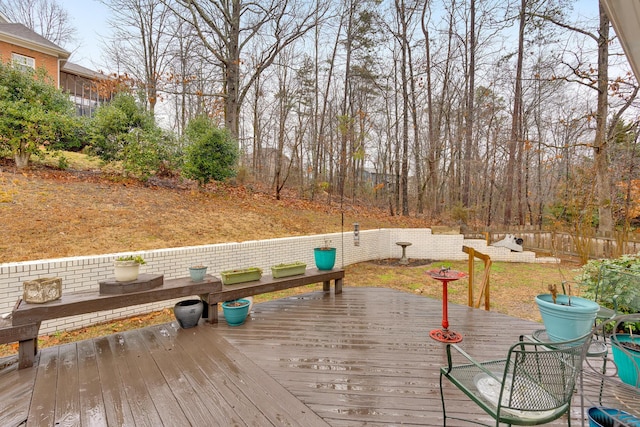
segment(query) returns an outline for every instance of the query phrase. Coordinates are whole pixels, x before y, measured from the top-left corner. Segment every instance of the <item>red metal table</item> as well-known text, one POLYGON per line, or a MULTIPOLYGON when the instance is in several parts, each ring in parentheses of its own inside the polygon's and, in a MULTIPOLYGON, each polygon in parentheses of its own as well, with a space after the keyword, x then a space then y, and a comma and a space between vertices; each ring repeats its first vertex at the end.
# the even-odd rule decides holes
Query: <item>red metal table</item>
POLYGON ((462 335, 454 331, 449 330, 448 313, 448 283, 466 277, 466 273, 453 270, 442 267, 444 268, 430 270, 426 272, 430 277, 441 282, 443 287, 443 295, 442 302, 443 306, 442 321, 442 329, 435 329, 430 331, 430 337, 438 341, 449 343, 454 343, 462 341, 462 335))

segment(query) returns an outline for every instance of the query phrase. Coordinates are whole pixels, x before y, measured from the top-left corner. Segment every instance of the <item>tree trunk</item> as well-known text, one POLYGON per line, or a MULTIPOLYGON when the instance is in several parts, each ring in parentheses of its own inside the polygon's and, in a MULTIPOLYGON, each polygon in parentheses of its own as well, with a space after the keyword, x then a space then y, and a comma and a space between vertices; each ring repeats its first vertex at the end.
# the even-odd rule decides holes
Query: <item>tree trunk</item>
POLYGON ((469 82, 468 86, 465 127, 464 169, 463 170, 464 175, 462 189, 462 203, 464 207, 469 207, 470 201, 470 186, 472 170, 471 164, 473 140, 474 108, 475 76, 475 52, 476 48, 475 31, 475 0, 470 0, 470 30, 468 52, 469 50, 468 79, 469 82))
POLYGON ((239 96, 240 74, 240 48, 239 44, 240 22, 240 13, 241 9, 240 0, 232 0, 231 13, 229 21, 230 26, 228 36, 228 56, 226 60, 224 69, 225 73, 224 79, 225 83, 225 119, 226 127, 234 138, 238 141, 239 135, 239 117, 240 109, 239 96))
POLYGON ((613 230, 613 223, 611 203, 611 193, 608 170, 609 169, 608 154, 608 145, 606 129, 607 124, 608 104, 608 54, 609 32, 609 20, 601 4, 599 10, 600 19, 598 43, 598 87, 595 140, 594 143, 594 156, 598 202, 599 226, 599 231, 605 233, 611 233, 613 230))
POLYGON ((508 142, 508 160, 505 177, 506 178, 503 184, 505 195, 505 208, 503 221, 504 225, 510 225, 512 221, 513 196, 516 191, 515 186, 516 180, 515 169, 518 146, 521 135, 521 130, 522 88, 522 75, 524 47, 525 14, 526 0, 521 0, 517 63, 514 96, 513 112, 510 138, 508 142))
POLYGON ((26 149, 21 148, 14 154, 14 158, 15 164, 17 169, 23 169, 27 167, 29 162, 30 157, 30 153, 25 150, 26 149))

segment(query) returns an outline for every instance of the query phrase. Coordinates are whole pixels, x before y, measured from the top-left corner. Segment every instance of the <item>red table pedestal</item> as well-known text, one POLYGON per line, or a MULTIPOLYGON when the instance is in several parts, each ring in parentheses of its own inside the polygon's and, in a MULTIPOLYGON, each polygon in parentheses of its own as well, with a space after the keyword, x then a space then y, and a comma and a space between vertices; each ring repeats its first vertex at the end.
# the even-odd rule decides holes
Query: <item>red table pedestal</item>
POLYGON ((429 336, 438 341, 448 343, 456 343, 462 341, 462 335, 454 331, 449 330, 448 313, 448 292, 447 288, 449 282, 457 280, 466 277, 466 273, 451 270, 442 268, 444 269, 438 269, 430 270, 426 273, 432 278, 441 282, 443 287, 443 295, 442 302, 443 306, 442 313, 442 329, 435 329, 430 331, 429 336))

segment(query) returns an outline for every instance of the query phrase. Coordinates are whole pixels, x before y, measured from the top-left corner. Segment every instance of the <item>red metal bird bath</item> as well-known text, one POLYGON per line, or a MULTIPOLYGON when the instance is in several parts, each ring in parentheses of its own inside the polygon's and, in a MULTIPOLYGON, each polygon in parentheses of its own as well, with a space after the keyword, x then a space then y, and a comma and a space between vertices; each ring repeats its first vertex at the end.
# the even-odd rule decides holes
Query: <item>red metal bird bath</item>
POLYGON ((449 343, 454 343, 462 341, 463 338, 461 334, 448 329, 449 324, 448 319, 448 294, 447 287, 449 282, 457 280, 466 277, 466 273, 453 270, 442 267, 444 268, 430 270, 426 272, 430 277, 441 282, 443 287, 443 295, 442 302, 443 306, 442 321, 442 329, 435 329, 430 331, 430 337, 438 341, 449 343))

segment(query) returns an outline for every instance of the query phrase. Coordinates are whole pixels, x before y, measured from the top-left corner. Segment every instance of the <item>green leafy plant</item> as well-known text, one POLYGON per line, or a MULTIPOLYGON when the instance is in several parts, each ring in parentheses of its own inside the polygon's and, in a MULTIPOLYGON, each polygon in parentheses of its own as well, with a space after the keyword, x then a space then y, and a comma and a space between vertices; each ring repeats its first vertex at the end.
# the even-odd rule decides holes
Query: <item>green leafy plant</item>
POLYGON ((201 186, 213 180, 220 181, 234 176, 236 172, 234 168, 238 157, 237 145, 226 130, 217 128, 208 117, 200 116, 190 121, 186 129, 185 134, 189 144, 185 150, 185 160, 182 173, 188 178, 196 180, 201 186))
POLYGON ((120 256, 116 258, 116 261, 133 261, 141 265, 147 264, 146 263, 142 256, 138 255, 128 255, 126 256, 120 256))
POLYGON ((14 158, 17 168, 27 167, 31 155, 44 156, 44 150, 58 143, 67 135, 72 133, 77 124, 74 118, 72 105, 66 94, 55 88, 54 84, 48 76, 43 68, 36 71, 22 70, 0 61, 0 127, 0 153, 10 153, 14 158))
POLYGON ((305 265, 306 267, 306 263, 300 261, 296 261, 296 262, 287 263, 283 263, 272 266, 277 268, 280 267, 291 267, 305 265))
MULTIPOLYGON (((595 299, 597 294, 597 301, 600 305, 616 311, 617 314, 630 314, 640 312, 640 254, 624 255, 614 259, 591 260, 583 266, 579 275, 575 278, 580 284, 583 297, 595 299)), ((640 323, 624 324, 628 330, 640 330, 640 323)))

